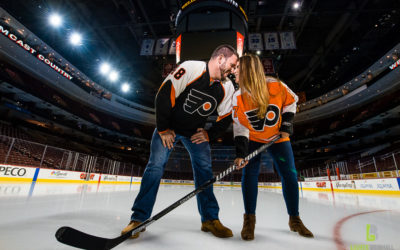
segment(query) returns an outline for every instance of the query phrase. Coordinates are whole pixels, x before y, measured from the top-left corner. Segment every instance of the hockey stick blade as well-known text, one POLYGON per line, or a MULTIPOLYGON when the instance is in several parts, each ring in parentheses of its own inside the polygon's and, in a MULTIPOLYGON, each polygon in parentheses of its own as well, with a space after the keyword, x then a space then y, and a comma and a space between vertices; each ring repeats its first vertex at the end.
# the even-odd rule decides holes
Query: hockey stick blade
MULTIPOLYGON (((230 167, 212 179, 203 184, 199 187, 183 197, 157 214, 142 223, 128 232, 116 238, 104 238, 88 234, 70 227, 65 226, 58 229, 55 235, 56 239, 61 243, 83 249, 94 250, 106 250, 111 249, 131 237, 131 235, 140 231, 148 226, 171 211, 207 188, 217 181, 221 181, 220 180, 238 168, 234 165, 231 165, 230 167)), ((279 139, 282 137, 280 136, 276 136, 267 143, 247 156, 245 159, 247 161, 259 154, 279 139)))
POLYGON ((60 242, 65 244, 79 248, 91 250, 106 250, 110 249, 119 244, 131 236, 132 235, 128 233, 112 239, 104 238, 88 234, 70 227, 65 226, 58 229, 55 235, 56 239, 60 242))

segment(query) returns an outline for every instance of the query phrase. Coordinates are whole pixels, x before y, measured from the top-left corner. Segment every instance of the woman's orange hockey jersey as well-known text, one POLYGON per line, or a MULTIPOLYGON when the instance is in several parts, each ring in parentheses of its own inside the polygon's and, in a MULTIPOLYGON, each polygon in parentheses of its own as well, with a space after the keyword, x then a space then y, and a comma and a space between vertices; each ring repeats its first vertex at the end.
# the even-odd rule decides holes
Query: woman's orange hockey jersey
MULTIPOLYGON (((257 116, 258 108, 252 101, 249 93, 241 93, 241 90, 236 91, 233 97, 232 106, 232 115, 234 123, 233 127, 234 131, 234 137, 243 136, 250 140, 263 143, 269 142, 270 138, 282 131, 292 134, 293 128, 292 124, 295 112, 296 112, 296 105, 298 98, 295 93, 288 88, 284 83, 274 78, 267 78, 266 82, 270 96, 269 104, 265 116, 261 119, 257 116)), ((277 142, 288 141, 290 138, 284 138, 277 141, 277 142)))

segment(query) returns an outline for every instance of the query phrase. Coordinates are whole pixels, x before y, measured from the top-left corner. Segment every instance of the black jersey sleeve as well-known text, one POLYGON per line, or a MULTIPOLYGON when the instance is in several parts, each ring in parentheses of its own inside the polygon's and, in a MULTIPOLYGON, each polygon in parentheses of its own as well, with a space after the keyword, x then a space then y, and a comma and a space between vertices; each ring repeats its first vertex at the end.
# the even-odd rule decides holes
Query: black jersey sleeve
POLYGON ((245 158, 248 154, 248 149, 249 139, 245 136, 236 136, 234 139, 235 146, 236 152, 236 158, 245 158))
POLYGON ((170 119, 173 106, 174 108, 175 100, 175 95, 172 100, 172 96, 173 88, 171 80, 168 80, 161 86, 157 94, 155 99, 156 115, 156 124, 158 132, 161 133, 165 132, 170 126, 170 119))

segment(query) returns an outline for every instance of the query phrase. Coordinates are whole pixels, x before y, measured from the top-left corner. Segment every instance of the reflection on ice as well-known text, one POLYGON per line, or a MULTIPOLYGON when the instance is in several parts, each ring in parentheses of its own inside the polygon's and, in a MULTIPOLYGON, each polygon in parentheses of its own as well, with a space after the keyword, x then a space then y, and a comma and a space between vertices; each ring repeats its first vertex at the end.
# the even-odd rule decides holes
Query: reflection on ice
MULTIPOLYGON (((136 240, 125 242, 116 248, 141 250, 156 249, 189 249, 193 250, 214 249, 244 249, 341 249, 337 242, 342 242, 345 249, 350 249, 352 245, 385 246, 393 247, 387 249, 400 249, 400 237, 398 237, 398 226, 400 222, 400 196, 367 195, 351 193, 300 191, 300 214, 304 222, 315 235, 315 239, 305 239, 290 231, 288 227, 288 217, 284 203, 281 189, 272 189, 260 188, 257 206, 257 219, 255 240, 249 242, 241 240, 240 233, 242 225, 243 211, 242 193, 240 187, 215 187, 215 192, 220 208, 220 218, 223 224, 231 228, 235 237, 228 239, 220 239, 200 231, 200 217, 197 210, 196 199, 191 199, 153 224, 136 240), (366 240, 366 227, 369 223, 375 231, 376 239, 373 243, 366 240)), ((33 185, 29 183, 0 183, 0 249, 73 249, 57 242, 53 235, 59 227, 67 225, 92 234, 108 237, 116 237, 129 220, 131 214, 130 209, 139 189, 139 185, 85 184, 57 184, 40 182, 33 185)), ((168 185, 161 185, 154 209, 153 215, 160 211, 193 190, 194 186, 168 185)))

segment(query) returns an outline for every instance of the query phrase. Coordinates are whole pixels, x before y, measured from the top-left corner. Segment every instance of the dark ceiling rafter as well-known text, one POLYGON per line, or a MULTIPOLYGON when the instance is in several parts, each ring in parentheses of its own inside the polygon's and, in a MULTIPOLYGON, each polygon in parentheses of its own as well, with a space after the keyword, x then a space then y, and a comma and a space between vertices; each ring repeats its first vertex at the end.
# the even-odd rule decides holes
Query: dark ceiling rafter
POLYGON ((263 18, 262 17, 258 17, 257 19, 255 32, 259 32, 260 30, 263 18))
POLYGON ((305 11, 305 15, 303 19, 302 20, 300 27, 295 31, 296 40, 298 40, 300 37, 305 27, 308 23, 308 21, 311 15, 310 13, 312 13, 317 4, 318 0, 312 0, 309 7, 307 11, 305 11))
MULTIPOLYGON (((307 10, 303 12, 305 15, 301 20, 301 21, 298 26, 294 29, 294 33, 296 37, 295 40, 298 41, 304 29, 308 22, 310 15, 311 12, 313 11, 317 4, 318 0, 312 0, 307 10)), ((294 50, 289 50, 283 55, 286 57, 298 57, 302 55, 298 55, 298 51, 295 52, 294 50)), ((282 64, 281 62, 277 62, 275 66, 278 72, 282 64)), ((308 55, 311 56, 313 55, 308 55)))
MULTIPOLYGON (((136 33, 132 26, 136 26, 137 24, 134 13, 137 13, 133 5, 129 0, 129 2, 122 0, 112 0, 118 9, 120 5, 125 8, 131 20, 131 22, 126 23, 122 25, 118 25, 119 27, 123 26, 127 26, 128 29, 139 46, 141 45, 141 40, 136 33)), ((108 26, 106 27, 102 27, 105 28, 110 27, 108 26)))
POLYGON ((257 8, 258 4, 257 1, 250 1, 248 2, 247 3, 247 13, 249 17, 248 22, 249 25, 251 26, 258 22, 257 18, 254 18, 254 16, 257 12, 257 8))
MULTIPOLYGON (((138 4, 140 11, 141 11, 144 18, 146 22, 147 23, 151 33, 154 39, 157 39, 158 37, 158 36, 155 31, 152 25, 149 17, 146 10, 145 9, 143 5, 142 0, 137 0, 136 3, 138 4)), ((129 1, 133 6, 132 0, 126 0, 129 1)))
POLYGON ((285 21, 291 7, 292 2, 291 1, 287 1, 284 9, 284 12, 282 16, 279 24, 277 28, 277 31, 281 31, 283 27, 285 21))

